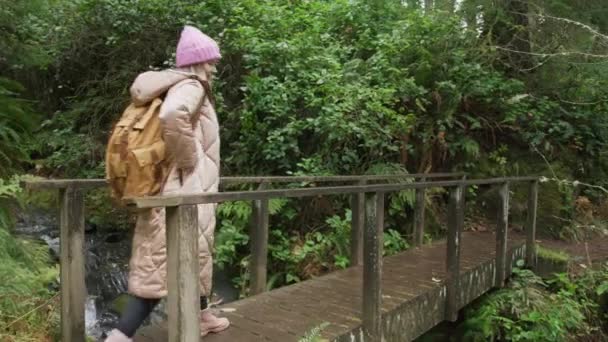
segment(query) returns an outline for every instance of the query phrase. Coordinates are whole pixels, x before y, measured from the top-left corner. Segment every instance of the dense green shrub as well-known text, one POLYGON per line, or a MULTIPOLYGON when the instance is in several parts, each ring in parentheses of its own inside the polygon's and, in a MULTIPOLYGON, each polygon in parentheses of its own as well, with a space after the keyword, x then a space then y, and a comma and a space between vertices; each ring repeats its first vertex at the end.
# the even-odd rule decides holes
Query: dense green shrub
MULTIPOLYGON (((595 158, 605 145, 605 120, 592 114, 605 109, 599 104, 594 108, 558 102, 551 94, 535 94, 525 80, 511 78, 493 64, 500 53, 487 47, 477 34, 461 28, 458 16, 448 19, 442 14, 426 15, 394 2, 386 2, 382 10, 392 14, 375 21, 375 9, 365 2, 351 1, 285 3, 269 1, 211 1, 195 4, 188 1, 178 1, 169 7, 161 0, 139 1, 86 0, 82 1, 60 1, 53 4, 55 18, 33 17, 28 20, 50 29, 46 37, 54 58, 48 69, 44 87, 27 81, 28 88, 42 100, 49 118, 41 132, 49 137, 33 147, 44 170, 65 175, 100 176, 103 146, 111 124, 128 100, 127 88, 136 74, 147 69, 169 67, 180 28, 184 23, 193 23, 219 40, 225 55, 217 84, 218 106, 222 124, 224 171, 231 174, 283 174, 288 172, 329 173, 363 173, 377 164, 396 163, 412 171, 454 169, 458 164, 470 170, 507 143, 525 148, 530 145, 536 146, 552 156, 563 148, 589 157, 587 165, 599 165, 595 158)), ((582 83, 580 94, 597 99, 605 95, 597 87, 603 83, 573 80, 567 71, 563 79, 582 83)), ((514 172, 511 167, 500 172, 514 172)))
POLYGON ((0 179, 0 261, 0 276, 3 280, 0 284, 0 341, 38 341, 51 339, 55 335, 58 322, 59 299, 56 292, 52 290, 50 285, 57 280, 59 275, 58 268, 51 265, 47 246, 36 241, 14 237, 9 229, 12 225, 12 212, 11 208, 20 189, 18 182, 20 178, 7 182, 0 179))
POLYGON ((604 329, 606 322, 605 309, 601 308, 603 296, 608 288, 608 273, 605 268, 600 271, 589 270, 581 276, 571 276, 567 274, 559 274, 555 279, 544 281, 530 271, 516 268, 514 277, 506 288, 485 296, 477 303, 465 311, 466 320, 459 327, 461 340, 466 341, 570 341, 588 338, 592 340, 601 340, 606 337, 604 329))

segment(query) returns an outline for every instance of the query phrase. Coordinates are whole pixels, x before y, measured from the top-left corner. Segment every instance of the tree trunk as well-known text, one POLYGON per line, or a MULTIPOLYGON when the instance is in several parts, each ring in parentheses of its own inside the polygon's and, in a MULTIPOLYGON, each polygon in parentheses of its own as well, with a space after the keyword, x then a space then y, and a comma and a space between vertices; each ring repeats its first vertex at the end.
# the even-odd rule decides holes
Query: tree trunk
POLYGON ((511 0, 508 7, 508 13, 511 14, 513 24, 510 31, 513 33, 513 41, 512 45, 516 51, 520 51, 523 53, 518 53, 514 58, 515 65, 519 70, 532 68, 534 62, 529 54, 531 52, 529 24, 528 17, 529 10, 527 2, 518 0, 511 0))
POLYGON ((424 0, 424 9, 426 14, 429 14, 433 9, 433 0, 424 0))
POLYGON ((455 11, 456 5, 456 1, 454 0, 437 0, 435 6, 439 9, 446 12, 450 13, 454 13, 455 11))
POLYGON ((527 72, 533 66, 534 62, 532 57, 529 53, 531 52, 529 24, 528 19, 528 5, 525 1, 519 0, 495 0, 493 6, 488 6, 484 8, 483 15, 483 27, 482 36, 490 38, 491 44, 506 49, 502 52, 501 63, 496 66, 507 68, 506 72, 518 74, 527 72), (487 36, 491 34, 491 38, 487 36))
POLYGON ((464 0, 461 7, 463 15, 467 25, 468 29, 473 31, 477 29, 477 0, 464 0))
POLYGON ((410 8, 416 9, 420 9, 420 0, 407 0, 407 6, 410 8))

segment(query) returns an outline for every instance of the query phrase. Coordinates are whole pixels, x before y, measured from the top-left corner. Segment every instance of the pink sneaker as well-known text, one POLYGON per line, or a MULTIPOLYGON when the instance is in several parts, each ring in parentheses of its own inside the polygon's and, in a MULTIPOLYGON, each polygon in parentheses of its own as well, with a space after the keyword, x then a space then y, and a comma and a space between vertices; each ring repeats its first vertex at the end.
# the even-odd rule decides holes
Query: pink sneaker
POLYGON ((228 319, 223 317, 219 318, 214 315, 211 311, 207 310, 203 310, 201 313, 201 336, 204 336, 211 332, 212 333, 218 333, 227 329, 230 324, 228 319))
POLYGON ((116 329, 114 329, 105 340, 105 342, 132 342, 132 339, 129 338, 120 331, 116 329))

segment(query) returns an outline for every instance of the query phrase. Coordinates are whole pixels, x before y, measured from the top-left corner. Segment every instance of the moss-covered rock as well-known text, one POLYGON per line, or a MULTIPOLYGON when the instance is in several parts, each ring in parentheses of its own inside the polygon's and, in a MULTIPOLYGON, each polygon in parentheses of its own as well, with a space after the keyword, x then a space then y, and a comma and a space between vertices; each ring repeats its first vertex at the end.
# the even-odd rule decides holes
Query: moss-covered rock
POLYGON ((544 278, 549 278, 553 276, 557 273, 563 273, 568 271, 570 259, 569 255, 562 251, 558 251, 550 249, 541 246, 537 246, 537 263, 535 273, 544 278))

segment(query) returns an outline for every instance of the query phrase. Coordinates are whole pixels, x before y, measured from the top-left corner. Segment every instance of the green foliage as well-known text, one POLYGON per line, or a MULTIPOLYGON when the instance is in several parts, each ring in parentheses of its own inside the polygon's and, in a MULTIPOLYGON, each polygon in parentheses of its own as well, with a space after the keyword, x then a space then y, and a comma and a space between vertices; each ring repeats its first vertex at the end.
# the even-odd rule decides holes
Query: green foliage
MULTIPOLYGON (((41 89, 46 107, 54 114, 45 123, 42 132, 47 138, 32 146, 45 170, 72 176, 98 176, 102 170, 99 165, 110 125, 126 103, 128 95, 125 91, 136 73, 150 67, 159 68, 171 65, 177 34, 184 23, 193 23, 220 41, 225 57, 218 82, 218 111, 221 117, 225 168, 242 174, 307 173, 321 174, 362 173, 377 164, 401 162, 408 170, 441 169, 459 163, 476 163, 479 157, 496 150, 496 129, 501 130, 518 142, 552 149, 567 148, 575 140, 587 149, 585 153, 596 154, 604 147, 604 138, 587 119, 592 117, 588 109, 558 104, 551 96, 531 97, 524 81, 506 76, 492 64, 499 53, 494 50, 479 48, 481 38, 461 28, 458 18, 421 14, 395 2, 382 3, 382 11, 391 15, 375 21, 376 9, 361 1, 313 1, 287 5, 277 1, 210 1, 196 4, 180 0, 168 9, 163 0, 141 1, 86 0, 56 2, 49 5, 56 17, 33 15, 26 17, 24 26, 54 28, 42 36, 22 29, 21 34, 31 37, 45 37, 53 58, 51 66, 55 76, 48 87, 41 89)), ((37 84, 27 84, 37 91, 37 84)))
POLYGON ((599 306, 600 296, 605 289, 608 275, 606 271, 589 271, 577 279, 562 273, 553 280, 546 282, 528 270, 514 268, 514 277, 506 288, 485 296, 466 312, 466 319, 459 328, 462 333, 462 341, 568 341, 576 337, 601 336, 601 328, 605 322, 599 306))
POLYGON ((29 159, 25 145, 30 137, 36 121, 36 117, 32 112, 30 108, 30 104, 17 96, 24 90, 18 83, 2 77, 0 77, 0 177, 6 177, 20 167, 20 163, 29 159))
POLYGON ((42 66, 49 62, 49 48, 44 48, 43 43, 47 35, 46 26, 44 21, 51 18, 45 18, 41 20, 37 16, 43 17, 49 15, 48 8, 48 0, 17 1, 0 0, 0 51, 4 52, 0 60, 0 68, 4 67, 13 70, 19 70, 29 66, 42 66))
POLYGON ((410 247, 408 243, 400 233, 392 229, 388 229, 384 234, 383 241, 384 239, 384 255, 387 256, 393 255, 399 252, 402 252, 410 247))
POLYGON ((561 262, 567 262, 570 258, 566 253, 562 251, 554 250, 542 247, 543 246, 538 246, 537 248, 537 252, 538 258, 542 258, 556 261, 561 262))
POLYGON ((322 331, 330 324, 325 322, 310 330, 305 336, 300 339, 299 338, 299 342, 325 342, 329 341, 327 339, 323 339, 321 336, 322 331))
POLYGON ((269 287, 272 288, 310 278, 332 270, 348 267, 349 263, 350 229, 351 213, 349 209, 343 218, 339 216, 330 217, 326 221, 328 227, 323 232, 319 230, 310 232, 302 236, 288 236, 284 229, 276 228, 271 230, 271 237, 269 249, 272 266, 272 275, 269 280, 269 287))
POLYGON ((215 241, 214 262, 218 267, 223 268, 230 265, 238 265, 241 258, 243 258, 243 252, 249 241, 248 227, 252 210, 250 202, 241 201, 235 202, 226 202, 219 205, 217 212, 219 224, 216 235, 215 241))
POLYGON ((85 202, 87 213, 87 221, 91 224, 102 229, 127 229, 130 227, 130 223, 134 225, 134 216, 124 207, 117 205, 110 195, 109 189, 104 188, 102 189, 96 189, 88 191, 85 202))
POLYGON ((0 227, 8 227, 13 224, 12 217, 12 201, 17 194, 21 191, 19 184, 19 177, 14 177, 6 181, 0 178, 0 227))
POLYGON ((11 234, 10 227, 12 223, 10 206, 20 191, 19 178, 15 178, 7 183, 0 178, 0 261, 0 278, 7 280, 0 283, 0 340, 12 341, 15 337, 20 341, 37 341, 49 339, 53 335, 58 324, 58 299, 55 293, 49 289, 49 285, 58 278, 58 267, 48 265, 50 260, 47 247, 35 241, 16 237, 11 234))

